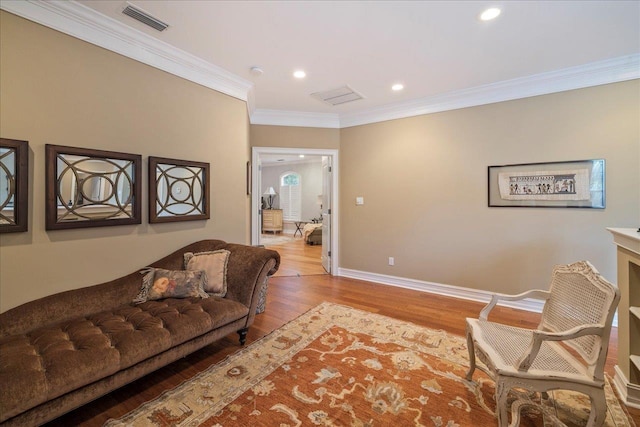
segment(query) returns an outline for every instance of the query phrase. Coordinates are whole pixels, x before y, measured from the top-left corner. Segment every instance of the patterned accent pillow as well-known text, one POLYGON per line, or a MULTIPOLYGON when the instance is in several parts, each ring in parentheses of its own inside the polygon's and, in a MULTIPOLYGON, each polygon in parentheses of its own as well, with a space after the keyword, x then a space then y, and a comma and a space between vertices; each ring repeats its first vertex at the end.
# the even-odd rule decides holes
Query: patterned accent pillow
POLYGON ((147 267, 139 272, 145 274, 141 288, 139 293, 133 301, 133 303, 138 304, 148 301, 166 298, 182 298, 195 297, 208 298, 209 296, 204 290, 204 284, 206 280, 206 273, 202 271, 167 270, 158 268, 147 267))
POLYGON ((227 290, 227 267, 230 251, 226 250, 218 250, 214 251, 196 253, 188 252, 184 254, 184 258, 185 270, 192 271, 202 270, 206 272, 206 277, 204 287, 206 292, 213 296, 225 297, 227 290))

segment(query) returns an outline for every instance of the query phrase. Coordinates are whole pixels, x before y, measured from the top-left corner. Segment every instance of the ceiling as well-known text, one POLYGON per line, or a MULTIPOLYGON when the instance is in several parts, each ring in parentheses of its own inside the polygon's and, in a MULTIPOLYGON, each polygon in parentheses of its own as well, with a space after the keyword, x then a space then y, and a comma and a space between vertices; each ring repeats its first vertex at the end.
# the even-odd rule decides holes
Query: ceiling
POLYGON ((74 2, 117 22, 214 65, 234 76, 248 87, 251 117, 269 116, 302 115, 344 118, 368 112, 391 110, 396 106, 409 106, 445 99, 452 94, 476 93, 482 87, 487 94, 504 87, 505 82, 540 83, 541 75, 550 92, 557 91, 550 82, 560 70, 574 70, 617 58, 631 58, 631 78, 640 76, 640 3, 635 1, 257 1, 82 0, 74 2), (316 92, 329 90, 348 85, 365 98, 336 106, 327 105, 310 95, 316 92), (168 30, 158 32, 121 13, 128 3, 169 24, 168 30), (478 15, 489 6, 499 6, 503 12, 496 20, 483 22, 478 15), (303 79, 295 79, 292 72, 303 68, 308 75, 303 79), (390 89, 394 83, 403 83, 404 90, 395 92, 390 89), (250 73, 252 65, 264 70, 260 76, 250 73))
POLYGON ((276 166, 280 164, 285 164, 290 165, 296 163, 296 164, 309 163, 314 163, 321 164, 322 160, 322 156, 318 155, 305 155, 293 153, 289 154, 284 153, 278 154, 261 153, 259 157, 262 165, 267 166, 276 166))

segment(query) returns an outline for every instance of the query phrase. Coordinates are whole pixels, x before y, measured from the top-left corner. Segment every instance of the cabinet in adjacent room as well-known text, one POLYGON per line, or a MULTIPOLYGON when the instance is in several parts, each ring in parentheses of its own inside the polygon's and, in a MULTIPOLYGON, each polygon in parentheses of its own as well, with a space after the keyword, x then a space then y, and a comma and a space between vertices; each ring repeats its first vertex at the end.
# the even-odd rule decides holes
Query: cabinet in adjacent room
POLYGON ((262 211, 262 232, 274 232, 274 233, 283 231, 283 211, 280 209, 266 209, 262 211))

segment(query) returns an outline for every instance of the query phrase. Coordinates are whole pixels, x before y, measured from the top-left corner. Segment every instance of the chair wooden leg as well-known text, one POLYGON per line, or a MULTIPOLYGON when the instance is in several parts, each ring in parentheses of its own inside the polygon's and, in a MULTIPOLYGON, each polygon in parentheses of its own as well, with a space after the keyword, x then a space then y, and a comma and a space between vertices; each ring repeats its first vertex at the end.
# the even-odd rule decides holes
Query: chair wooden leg
POLYGON ((604 423, 606 416, 607 407, 604 389, 600 390, 594 391, 590 394, 591 406, 590 416, 587 423, 587 427, 601 427, 604 423))
POLYGON ((504 382, 497 378, 496 387, 495 397, 496 403, 496 416, 497 414, 498 427, 509 427, 508 415, 507 400, 510 388, 504 382))
POLYGON ((467 344, 469 355, 469 370, 466 375, 466 380, 472 381, 472 377, 476 367, 475 353, 473 339, 471 333, 467 331, 467 344))

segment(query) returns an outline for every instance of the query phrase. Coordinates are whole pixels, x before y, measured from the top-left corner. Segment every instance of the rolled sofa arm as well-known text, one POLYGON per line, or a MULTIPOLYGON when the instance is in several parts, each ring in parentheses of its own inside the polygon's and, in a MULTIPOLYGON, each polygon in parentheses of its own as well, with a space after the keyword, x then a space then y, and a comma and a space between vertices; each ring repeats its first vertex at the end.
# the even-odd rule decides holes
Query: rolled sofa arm
POLYGON ((225 297, 239 302, 249 307, 250 312, 248 325, 252 323, 258 302, 258 296, 268 277, 273 274, 278 270, 280 263, 280 255, 275 251, 263 248, 230 243, 224 248, 231 251, 227 269, 227 294, 225 297))

